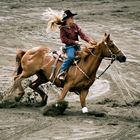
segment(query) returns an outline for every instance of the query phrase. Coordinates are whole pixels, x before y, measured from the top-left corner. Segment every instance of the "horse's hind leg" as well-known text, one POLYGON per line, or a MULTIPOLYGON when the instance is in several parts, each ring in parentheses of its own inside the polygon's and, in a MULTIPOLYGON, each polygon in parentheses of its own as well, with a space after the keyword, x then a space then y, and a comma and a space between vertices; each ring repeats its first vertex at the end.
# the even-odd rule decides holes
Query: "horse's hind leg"
POLYGON ((21 78, 22 79, 18 79, 13 82, 15 82, 14 85, 15 91, 17 91, 17 96, 15 98, 16 101, 20 101, 20 100, 24 94, 25 93, 21 83, 23 79, 21 78))
POLYGON ((25 93, 23 88, 22 85, 22 80, 26 77, 28 77, 26 73, 27 72, 22 71, 22 73, 17 76, 14 80, 14 83, 11 90, 11 96, 12 94, 15 95, 15 99, 16 101, 20 101, 20 100, 24 94, 25 93))
POLYGON ((45 93, 42 89, 39 88, 39 84, 40 85, 47 82, 48 81, 42 71, 39 71, 37 74, 38 78, 29 85, 30 89, 31 88, 38 93, 39 93, 42 99, 42 101, 40 105, 38 106, 43 106, 47 104, 48 95, 46 94, 45 93))
POLYGON ((6 105, 7 106, 14 104, 17 102, 19 102, 22 97, 24 94, 24 90, 21 83, 22 79, 21 77, 17 77, 19 78, 15 79, 14 84, 12 86, 7 92, 6 97, 5 95, 2 101, 2 103, 6 105))

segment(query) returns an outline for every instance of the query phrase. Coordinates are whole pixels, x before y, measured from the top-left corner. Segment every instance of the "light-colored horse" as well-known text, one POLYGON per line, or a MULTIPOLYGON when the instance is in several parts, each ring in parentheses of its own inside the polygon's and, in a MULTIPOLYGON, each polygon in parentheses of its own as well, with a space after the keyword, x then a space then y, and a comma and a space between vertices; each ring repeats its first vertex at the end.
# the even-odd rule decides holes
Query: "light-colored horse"
POLYGON ((89 47, 85 48, 81 51, 81 54, 86 54, 81 59, 79 63, 78 62, 78 67, 74 65, 71 66, 68 71, 64 82, 62 82, 58 79, 57 78, 57 74, 59 70, 62 63, 61 61, 58 61, 53 77, 49 80, 52 70, 52 66, 53 66, 55 62, 55 58, 51 55, 50 55, 49 50, 50 49, 41 47, 37 48, 34 48, 30 49, 25 52, 20 50, 17 54, 17 61, 18 65, 17 69, 17 73, 12 90, 10 96, 13 96, 16 101, 19 101, 24 94, 24 91, 21 85, 21 82, 23 78, 27 78, 31 76, 36 74, 38 78, 29 85, 32 89, 40 94, 42 98, 42 105, 45 105, 47 101, 47 97, 48 97, 39 87, 40 84, 45 83, 49 81, 53 82, 57 87, 61 87, 63 88, 58 100, 63 101, 68 91, 77 92, 79 93, 81 105, 83 113, 87 112, 88 110, 86 106, 86 97, 89 91, 90 86, 92 85, 96 78, 96 73, 104 57, 108 57, 111 58, 112 56, 116 56, 116 60, 120 62, 125 62, 126 58, 124 54, 117 47, 110 38, 110 35, 105 34, 105 35, 101 42, 97 43, 95 46, 89 45, 89 47))

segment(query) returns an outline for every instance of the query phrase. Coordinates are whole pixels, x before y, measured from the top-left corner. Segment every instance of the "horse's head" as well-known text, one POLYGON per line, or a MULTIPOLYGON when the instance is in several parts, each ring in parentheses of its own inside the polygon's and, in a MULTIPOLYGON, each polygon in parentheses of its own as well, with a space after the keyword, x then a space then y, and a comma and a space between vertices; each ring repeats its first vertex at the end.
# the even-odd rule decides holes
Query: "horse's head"
POLYGON ((105 32, 105 38, 101 41, 103 42, 101 42, 97 45, 100 45, 100 48, 101 46, 103 51, 102 52, 103 57, 110 57, 110 58, 118 60, 120 62, 125 62, 126 61, 126 57, 122 52, 119 48, 118 50, 118 48, 115 44, 110 38, 110 34, 106 34, 105 32))

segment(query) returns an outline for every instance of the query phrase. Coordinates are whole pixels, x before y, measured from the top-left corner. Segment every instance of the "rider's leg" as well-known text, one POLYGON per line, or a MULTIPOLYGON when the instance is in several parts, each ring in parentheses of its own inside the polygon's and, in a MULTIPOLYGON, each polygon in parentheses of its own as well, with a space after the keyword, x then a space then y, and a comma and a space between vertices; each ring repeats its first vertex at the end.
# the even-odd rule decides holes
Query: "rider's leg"
POLYGON ((58 75, 59 80, 60 79, 64 79, 64 76, 65 72, 69 67, 73 61, 75 57, 75 51, 76 51, 74 47, 67 47, 66 52, 68 58, 64 61, 61 67, 60 73, 58 75), (61 78, 61 76, 62 76, 62 77, 61 78))

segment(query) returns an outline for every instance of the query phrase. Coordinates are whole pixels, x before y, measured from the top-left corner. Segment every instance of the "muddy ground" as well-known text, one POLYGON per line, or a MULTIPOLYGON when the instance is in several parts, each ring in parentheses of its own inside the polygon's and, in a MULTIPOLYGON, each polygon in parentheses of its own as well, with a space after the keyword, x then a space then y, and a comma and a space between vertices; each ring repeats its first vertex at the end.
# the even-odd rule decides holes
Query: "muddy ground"
MULTIPOLYGON (((88 115, 83 115, 81 112, 79 97, 73 93, 69 93, 66 98, 69 103, 69 107, 63 116, 52 117, 42 116, 42 108, 28 107, 20 106, 16 108, 4 109, 0 109, 0 140, 17 140, 15 139, 23 140, 74 140, 136 140, 140 139, 140 82, 140 27, 140 0, 81 0, 12 0, 0 0, 0 78, 0 96, 4 95, 7 90, 11 85, 13 81, 13 77, 15 69, 15 57, 17 48, 25 50, 40 45, 49 45, 53 51, 62 46, 59 36, 59 32, 46 34, 46 22, 42 16, 45 9, 49 7, 53 9, 61 10, 70 9, 78 13, 77 22, 84 30, 87 33, 98 41, 102 38, 104 32, 110 33, 112 38, 120 49, 127 55, 127 62, 120 64, 119 62, 115 62, 107 72, 98 80, 94 83, 87 98, 88 107, 90 112, 88 115), (95 111, 99 113, 104 113, 104 115, 98 116, 96 115, 95 111)), ((49 95, 48 104, 56 100, 61 89, 57 89, 56 87, 49 87, 49 95)), ((104 60, 101 65, 97 74, 98 75, 102 72, 109 63, 109 61, 104 60)))

